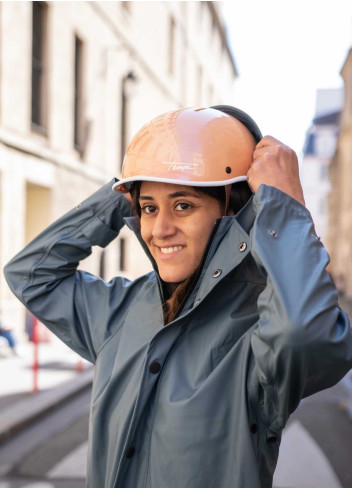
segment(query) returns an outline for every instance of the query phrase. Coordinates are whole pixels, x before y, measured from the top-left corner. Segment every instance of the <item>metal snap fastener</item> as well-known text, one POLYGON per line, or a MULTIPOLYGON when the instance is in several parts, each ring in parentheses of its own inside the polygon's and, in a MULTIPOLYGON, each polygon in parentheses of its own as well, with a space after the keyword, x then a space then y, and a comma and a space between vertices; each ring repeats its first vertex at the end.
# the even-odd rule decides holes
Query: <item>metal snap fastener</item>
POLYGON ((257 433, 258 429, 257 424, 254 423, 250 426, 250 430, 252 434, 253 434, 257 433))
POLYGON ((222 271, 221 269, 217 269, 213 272, 212 276, 215 278, 219 277, 221 275, 222 271))
POLYGON ((156 362, 152 362, 149 367, 149 371, 154 374, 159 373, 161 369, 161 367, 160 363, 156 362))
POLYGON ((240 243, 238 248, 240 252, 244 252, 246 250, 247 246, 248 245, 244 242, 242 242, 240 243))
POLYGON ((198 299, 194 302, 194 306, 196 306, 200 303, 201 299, 198 299))
POLYGON ((128 449, 126 452, 126 458, 130 459, 131 458, 132 458, 135 452, 135 448, 133 446, 129 448, 128 449))
POLYGON ((272 237, 277 238, 278 235, 276 231, 275 230, 271 230, 270 233, 270 234, 272 237))

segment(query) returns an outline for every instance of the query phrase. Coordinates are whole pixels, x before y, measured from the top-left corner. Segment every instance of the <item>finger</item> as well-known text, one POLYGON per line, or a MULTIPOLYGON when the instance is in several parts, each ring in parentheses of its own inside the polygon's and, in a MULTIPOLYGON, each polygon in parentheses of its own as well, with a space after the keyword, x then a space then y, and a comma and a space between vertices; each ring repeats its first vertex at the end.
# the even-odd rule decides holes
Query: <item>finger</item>
POLYGON ((258 147, 260 143, 259 142, 253 153, 253 159, 255 160, 266 155, 266 156, 275 155, 289 154, 294 151, 288 146, 284 144, 278 140, 270 136, 268 136, 261 147, 258 147))
POLYGON ((269 146, 284 145, 282 142, 272 136, 268 135, 266 135, 260 140, 256 146, 256 149, 259 149, 263 147, 269 146))
POLYGON ((271 145, 269 146, 264 146, 260 148, 256 148, 253 153, 253 163, 260 158, 266 155, 274 155, 276 151, 276 146, 271 145))

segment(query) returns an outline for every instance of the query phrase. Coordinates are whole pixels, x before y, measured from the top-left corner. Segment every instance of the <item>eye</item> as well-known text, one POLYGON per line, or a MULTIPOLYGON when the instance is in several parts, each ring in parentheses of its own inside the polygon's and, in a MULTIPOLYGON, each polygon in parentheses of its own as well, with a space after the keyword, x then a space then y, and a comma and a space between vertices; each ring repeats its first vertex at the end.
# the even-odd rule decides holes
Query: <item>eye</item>
POLYGON ((191 204, 184 202, 180 202, 182 203, 178 203, 175 207, 175 210, 182 211, 188 210, 193 207, 191 204))
POLYGON ((153 205, 146 205, 141 208, 142 213, 149 214, 155 213, 156 211, 156 207, 153 205))

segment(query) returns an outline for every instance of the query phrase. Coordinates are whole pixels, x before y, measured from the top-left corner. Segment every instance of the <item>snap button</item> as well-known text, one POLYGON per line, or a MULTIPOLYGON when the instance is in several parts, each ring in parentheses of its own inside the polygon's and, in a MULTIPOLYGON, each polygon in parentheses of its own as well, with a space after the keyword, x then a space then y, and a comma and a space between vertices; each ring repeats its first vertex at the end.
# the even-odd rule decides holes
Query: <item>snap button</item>
POLYGON ((219 277, 221 275, 222 271, 221 269, 217 269, 213 272, 212 276, 215 278, 219 277))
POLYGON ((200 303, 201 299, 198 299, 194 302, 194 306, 196 306, 200 303))
POLYGON ((267 440, 268 443, 275 443, 277 441, 277 437, 275 436, 270 436, 267 440))
POLYGON ((161 367, 160 363, 156 362, 152 362, 149 367, 149 371, 154 374, 159 373, 161 369, 161 367))
POLYGON ((251 433, 253 434, 257 433, 257 426, 255 423, 251 425, 250 428, 251 433))
POLYGON ((248 245, 244 242, 242 242, 240 243, 238 248, 240 252, 244 252, 246 250, 247 246, 248 245))
POLYGON ((129 447, 127 451, 126 452, 126 458, 128 458, 128 459, 132 458, 135 452, 135 448, 133 447, 129 447))
POLYGON ((272 237, 277 238, 278 235, 276 231, 275 230, 271 230, 270 233, 270 234, 272 237))

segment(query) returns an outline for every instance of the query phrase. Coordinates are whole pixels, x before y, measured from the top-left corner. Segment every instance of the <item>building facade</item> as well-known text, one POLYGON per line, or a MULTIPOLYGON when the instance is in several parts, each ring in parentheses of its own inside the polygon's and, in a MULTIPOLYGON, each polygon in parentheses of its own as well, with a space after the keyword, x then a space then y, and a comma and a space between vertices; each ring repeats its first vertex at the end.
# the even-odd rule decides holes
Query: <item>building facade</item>
POLYGON ((347 56, 341 72, 344 83, 345 92, 344 103, 341 115, 339 135, 336 152, 330 166, 331 190, 328 203, 329 219, 328 247, 331 258, 331 272, 341 295, 343 306, 350 316, 352 315, 352 201, 352 48, 347 56))
POLYGON ((335 153, 339 130, 339 123, 343 100, 343 89, 321 89, 317 91, 316 102, 316 113, 311 125, 307 132, 305 144, 303 152, 303 158, 301 170, 301 178, 305 199, 306 205, 312 215, 315 224, 316 230, 322 241, 326 245, 327 241, 328 225, 328 197, 330 189, 329 165, 335 153))
MULTIPOLYGON (((119 177, 124 152, 131 137, 146 122, 161 113, 181 107, 233 103, 233 90, 237 72, 228 42, 221 12, 221 2, 128 2, 4 2, 0 3, 0 261, 1 270, 9 259, 45 227, 112 178, 119 177)), ((150 264, 140 251, 140 246, 128 230, 123 229, 120 237, 103 250, 97 248, 83 264, 83 268, 108 280, 117 274, 123 274, 131 278, 150 270, 150 264)), ((0 284, 0 306, 4 323, 12 325, 19 335, 23 329, 25 311, 9 290, 1 273, 0 284)))

